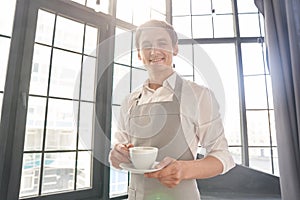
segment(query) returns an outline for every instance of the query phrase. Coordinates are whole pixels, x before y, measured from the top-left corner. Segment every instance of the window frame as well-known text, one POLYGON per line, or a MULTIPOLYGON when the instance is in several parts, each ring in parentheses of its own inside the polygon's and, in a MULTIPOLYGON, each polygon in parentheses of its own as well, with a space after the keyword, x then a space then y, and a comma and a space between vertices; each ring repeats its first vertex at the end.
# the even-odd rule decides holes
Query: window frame
MULTIPOLYGON (((0 148, 0 196, 5 199, 19 199, 19 193, 21 181, 22 163, 28 101, 29 87, 31 73, 35 33, 36 29, 38 10, 41 9, 60 14, 76 20, 83 23, 91 24, 99 29, 98 37, 98 41, 102 42, 114 34, 114 29, 111 17, 105 14, 97 13, 91 9, 70 1, 59 0, 55 1, 39 0, 18 0, 16 5, 15 18, 12 35, 7 74, 3 99, 3 117, 1 121, 1 127, 0 139, 3 144, 0 148)), ((110 124, 111 114, 110 107, 111 103, 112 79, 112 70, 109 61, 113 60, 113 49, 109 48, 99 48, 97 52, 97 79, 102 78, 97 86, 96 101, 96 114, 106 137, 110 140, 110 124), (102 66, 110 65, 104 72, 102 66)), ((45 200, 56 199, 71 200, 108 198, 109 168, 106 164, 100 161, 93 156, 92 188, 88 189, 84 189, 53 194, 21 198, 30 200, 41 199, 45 200)), ((94 133, 93 148, 95 153, 100 153, 103 159, 107 159, 110 145, 107 141, 99 139, 94 133)), ((107 45, 113 46, 113 42, 109 41, 107 45)), ((102 130, 95 129, 95 133, 102 130)))

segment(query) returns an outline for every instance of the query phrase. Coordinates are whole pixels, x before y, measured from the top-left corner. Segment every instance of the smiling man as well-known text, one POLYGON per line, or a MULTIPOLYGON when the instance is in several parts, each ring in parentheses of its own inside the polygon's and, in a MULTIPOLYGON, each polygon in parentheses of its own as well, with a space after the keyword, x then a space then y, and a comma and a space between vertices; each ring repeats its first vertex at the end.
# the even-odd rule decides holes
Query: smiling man
POLYGON ((196 200, 201 198, 197 187, 196 180, 211 177, 225 173, 235 166, 234 162, 228 150, 228 145, 225 137, 218 104, 214 96, 210 90, 204 87, 183 79, 173 69, 173 56, 178 55, 178 39, 176 33, 171 25, 163 21, 151 20, 138 27, 136 34, 136 45, 138 52, 138 57, 143 63, 148 73, 149 78, 145 82, 143 86, 132 93, 126 98, 121 107, 119 126, 116 134, 116 143, 110 154, 110 162, 113 167, 120 169, 120 163, 130 163, 128 149, 133 146, 154 146, 160 148, 157 159, 160 163, 156 167, 160 169, 154 172, 142 174, 131 173, 128 191, 129 200, 155 199, 170 200, 196 200), (208 152, 203 159, 196 159, 199 144, 208 152))

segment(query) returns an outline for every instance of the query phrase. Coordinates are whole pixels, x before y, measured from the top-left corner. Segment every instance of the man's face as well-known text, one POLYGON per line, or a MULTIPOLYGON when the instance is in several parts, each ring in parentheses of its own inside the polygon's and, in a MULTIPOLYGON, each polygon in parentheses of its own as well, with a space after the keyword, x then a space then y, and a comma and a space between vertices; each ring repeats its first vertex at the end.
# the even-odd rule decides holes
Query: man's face
POLYGON ((143 31, 141 34, 140 39, 140 48, 138 51, 138 56, 148 70, 158 70, 158 71, 170 68, 172 68, 173 56, 177 54, 178 50, 178 48, 177 44, 173 47, 171 38, 170 37, 167 31, 161 28, 151 28, 151 29, 143 31))

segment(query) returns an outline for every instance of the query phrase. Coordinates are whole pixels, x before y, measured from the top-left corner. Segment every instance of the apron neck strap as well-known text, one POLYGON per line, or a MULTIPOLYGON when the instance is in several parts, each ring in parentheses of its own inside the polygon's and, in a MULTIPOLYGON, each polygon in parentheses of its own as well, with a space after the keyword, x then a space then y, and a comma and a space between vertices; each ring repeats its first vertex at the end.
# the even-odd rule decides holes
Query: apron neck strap
MULTIPOLYGON (((183 81, 183 79, 176 73, 175 87, 174 90, 175 98, 178 100, 179 104, 181 100, 181 96, 183 81)), ((136 98, 136 104, 137 106, 138 102, 140 99, 142 95, 142 90, 136 98)))
POLYGON ((180 104, 181 101, 182 87, 183 83, 183 79, 177 74, 176 75, 176 79, 174 91, 175 97, 180 104))

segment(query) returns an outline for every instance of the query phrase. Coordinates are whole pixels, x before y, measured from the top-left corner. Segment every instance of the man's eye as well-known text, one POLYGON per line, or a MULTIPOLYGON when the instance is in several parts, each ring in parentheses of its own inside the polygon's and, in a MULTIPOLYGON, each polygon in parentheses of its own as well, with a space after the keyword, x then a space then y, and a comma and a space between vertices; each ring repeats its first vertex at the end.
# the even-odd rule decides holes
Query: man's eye
POLYGON ((151 48, 151 45, 149 44, 143 44, 142 47, 143 49, 147 49, 151 48))
POLYGON ((166 46, 168 44, 164 42, 160 42, 159 45, 162 46, 166 46))

